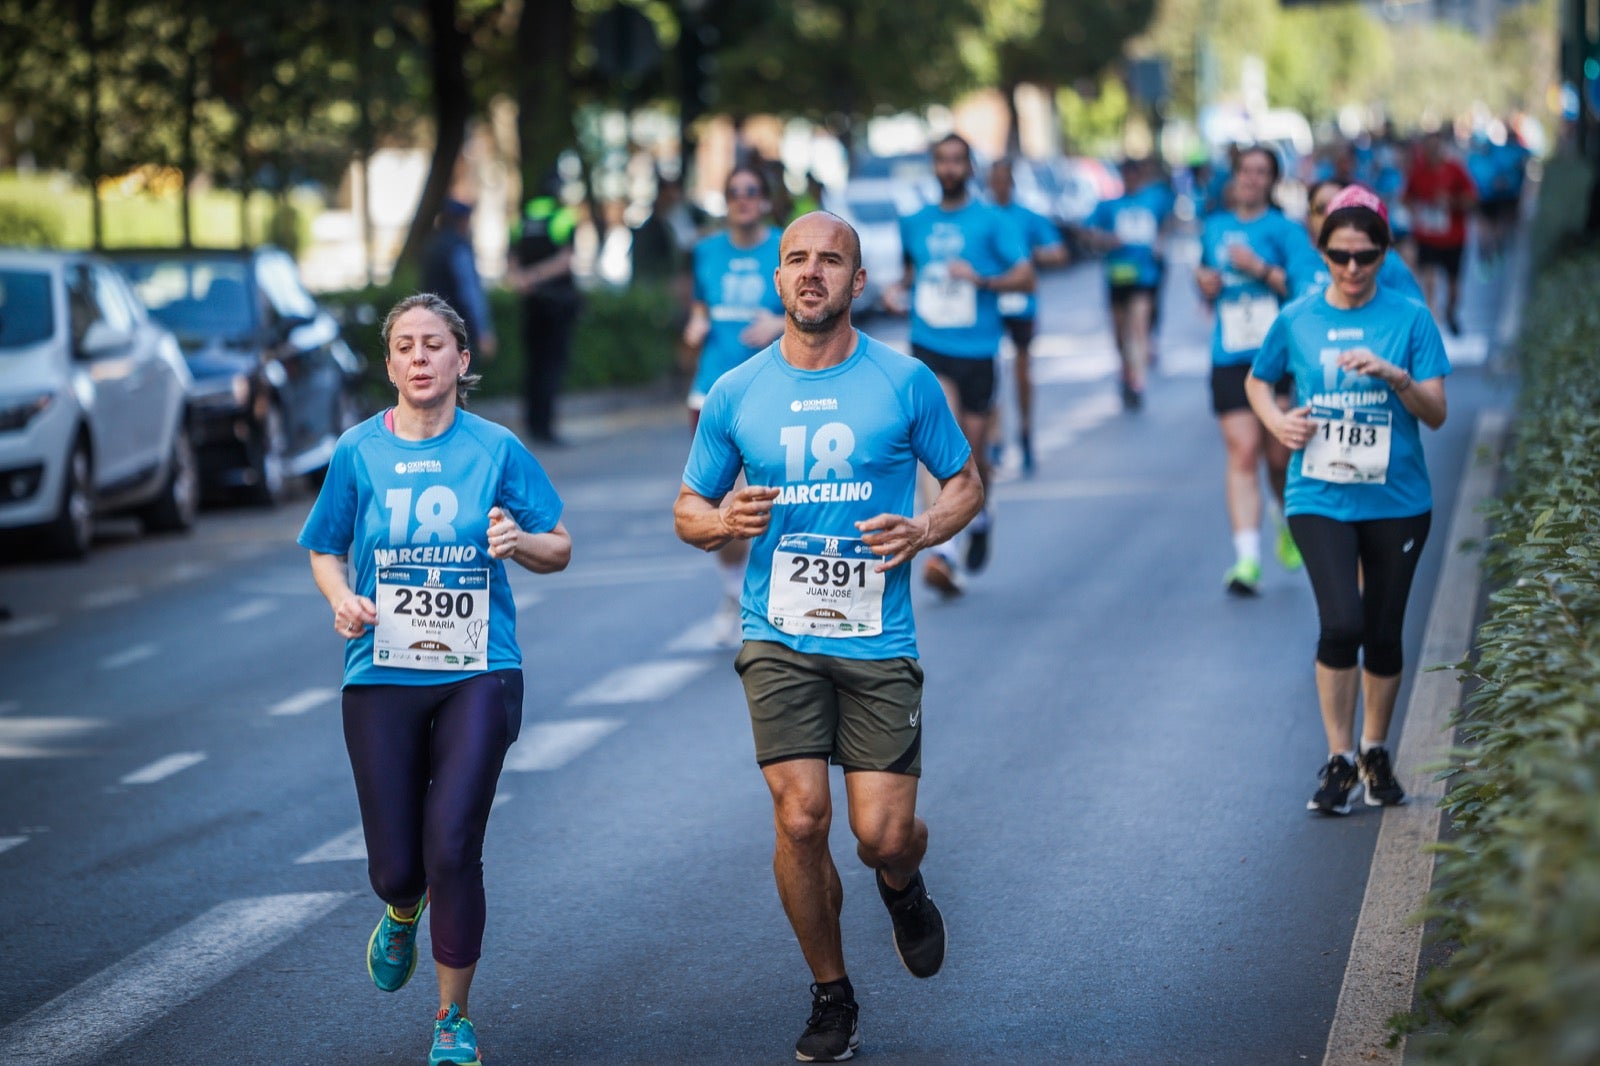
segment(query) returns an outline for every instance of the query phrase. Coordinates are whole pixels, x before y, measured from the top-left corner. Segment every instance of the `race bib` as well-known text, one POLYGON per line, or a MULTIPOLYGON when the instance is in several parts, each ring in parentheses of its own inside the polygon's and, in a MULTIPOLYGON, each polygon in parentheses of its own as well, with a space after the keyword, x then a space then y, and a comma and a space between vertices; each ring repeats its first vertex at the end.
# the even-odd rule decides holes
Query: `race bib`
POLYGON ((1317 426, 1302 453, 1301 472, 1304 477, 1340 484, 1385 484, 1390 455, 1392 414, 1388 410, 1367 408, 1340 409, 1313 405, 1307 415, 1317 426))
POLYGON ((1450 215, 1447 210, 1436 207, 1417 208, 1413 218, 1413 224, 1416 231, 1420 233, 1435 234, 1447 234, 1450 230, 1450 215))
POLYGON ((1125 245, 1151 246, 1155 244, 1158 233, 1158 225, 1154 214, 1147 209, 1123 210, 1117 214, 1113 227, 1116 237, 1125 245))
POLYGON ((949 277, 947 264, 941 262, 927 265, 918 276, 915 285, 915 314, 928 327, 955 329, 973 327, 977 321, 977 288, 972 282, 949 277))
POLYGON ((490 605, 488 569, 440 568, 421 566, 391 566, 378 568, 376 595, 377 622, 374 628, 373 665, 423 670, 478 671, 487 670, 490 605))
POLYGON ((1002 317, 1018 317, 1028 314, 1029 294, 1015 292, 999 293, 998 302, 998 307, 1002 317))
POLYGON ((1229 353, 1251 351, 1260 348, 1278 311, 1278 300, 1272 295, 1258 294, 1235 297, 1221 302, 1218 309, 1221 325, 1221 337, 1223 350, 1229 353))
POLYGON ((833 537, 815 534, 786 534, 781 538, 772 558, 767 611, 768 621, 779 631, 790 634, 832 638, 850 638, 879 635, 882 631, 882 609, 885 575, 874 570, 880 560, 861 539, 833 537))

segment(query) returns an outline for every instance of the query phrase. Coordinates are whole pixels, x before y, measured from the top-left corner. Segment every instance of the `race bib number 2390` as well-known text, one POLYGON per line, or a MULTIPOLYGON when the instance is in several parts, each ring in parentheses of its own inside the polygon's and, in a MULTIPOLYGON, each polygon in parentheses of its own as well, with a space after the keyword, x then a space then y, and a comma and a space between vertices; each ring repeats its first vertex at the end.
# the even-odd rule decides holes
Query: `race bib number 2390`
POLYGON ((376 593, 377 623, 374 629, 373 665, 413 669, 456 671, 481 671, 487 669, 490 604, 488 569, 415 566, 386 566, 378 569, 376 593))

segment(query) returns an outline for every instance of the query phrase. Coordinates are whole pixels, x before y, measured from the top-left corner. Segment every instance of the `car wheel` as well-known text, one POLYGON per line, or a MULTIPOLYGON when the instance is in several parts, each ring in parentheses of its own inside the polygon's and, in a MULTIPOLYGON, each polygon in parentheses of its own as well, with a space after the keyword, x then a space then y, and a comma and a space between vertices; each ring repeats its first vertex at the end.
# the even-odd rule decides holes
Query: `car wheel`
POLYGON ((277 404, 270 404, 255 447, 253 467, 254 481, 249 491, 251 501, 262 506, 276 506, 285 497, 288 480, 288 436, 282 413, 277 404))
POLYGON ((94 525, 94 502, 91 458, 87 444, 81 439, 75 442, 66 465, 57 516, 44 531, 45 546, 51 555, 61 558, 82 559, 89 553, 94 525))
POLYGON ((168 532, 186 531, 194 525, 198 509, 199 491, 198 466, 192 442, 185 427, 180 426, 174 436, 168 474, 161 495, 140 513, 146 527, 150 530, 168 532))

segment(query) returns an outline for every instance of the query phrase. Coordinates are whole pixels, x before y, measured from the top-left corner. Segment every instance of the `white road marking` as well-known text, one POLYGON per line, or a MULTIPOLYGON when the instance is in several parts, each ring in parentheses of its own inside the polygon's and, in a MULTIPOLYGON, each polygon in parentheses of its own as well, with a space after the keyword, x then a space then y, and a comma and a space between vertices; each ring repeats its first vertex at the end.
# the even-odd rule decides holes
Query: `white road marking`
POLYGON ((102 1061, 111 1049, 254 961, 354 896, 341 891, 256 897, 222 903, 29 1013, 0 1033, 14 1062, 49 1062, 63 1066, 102 1061), (50 1034, 47 1041, 38 1040, 41 1033, 50 1034))
POLYGON ((126 785, 141 785, 157 783, 207 759, 206 753, 196 752, 179 752, 159 759, 140 769, 121 778, 120 783, 126 785))
MULTIPOLYGON (((367 857, 363 828, 359 825, 342 833, 296 859, 294 864, 308 864, 344 861, 364 861, 367 857)), ((491 809, 496 809, 513 798, 511 794, 497 792, 491 804, 491 809)))
POLYGON ((287 716, 303 714, 332 700, 339 695, 339 689, 315 687, 303 691, 282 700, 270 707, 267 713, 271 716, 287 716))
POLYGON ((179 582, 194 579, 211 573, 214 569, 210 564, 184 563, 176 566, 168 572, 166 581, 179 582))
POLYGON ((81 609, 90 610, 100 609, 133 601, 138 598, 139 589, 129 586, 119 586, 102 589, 81 598, 79 605, 81 609))
POLYGON ((364 860, 367 856, 362 827, 358 825, 304 854, 295 860, 295 864, 306 864, 327 862, 364 860))
POLYGON ((666 650, 675 653, 686 653, 728 651, 730 655, 737 649, 721 644, 718 639, 717 629, 720 613, 715 613, 700 623, 687 628, 666 645, 666 650))
POLYGON ((26 836, 11 836, 7 837, 0 837, 0 854, 17 846, 26 842, 29 838, 26 836))
POLYGON ((50 629, 59 624, 59 618, 54 615, 39 615, 19 618, 0 624, 0 637, 19 637, 50 629))
POLYGON ((1434 664, 1460 662, 1470 653, 1485 524, 1480 505, 1492 493, 1507 424, 1503 412, 1480 412, 1467 453, 1468 462, 1444 544, 1448 551, 1440 571, 1394 762, 1409 799, 1405 806, 1384 808, 1366 889, 1326 1047, 1323 1066, 1399 1066, 1405 1059, 1405 1035, 1390 1047, 1390 1018, 1411 1010, 1423 933, 1422 924, 1412 921, 1430 889, 1436 858, 1429 848, 1438 841, 1444 788, 1431 769, 1446 762, 1455 737, 1448 720, 1461 701, 1462 687, 1452 670, 1430 670, 1434 664))
POLYGON ((239 623, 253 620, 271 613, 276 608, 277 604, 275 600, 268 598, 257 598, 245 602, 233 608, 223 615, 223 621, 230 623, 239 623))
POLYGON ((158 645, 147 643, 133 646, 121 652, 102 658, 98 665, 101 670, 110 670, 123 668, 153 657, 157 655, 159 651, 158 645))
POLYGON ((75 739, 103 725, 103 720, 90 718, 32 717, 0 718, 0 758, 38 758, 57 757, 74 754, 72 750, 52 748, 53 743, 75 739))
POLYGON ((550 722, 541 722, 525 726, 520 737, 507 754, 504 769, 509 772, 532 772, 558 769, 624 724, 618 719, 585 718, 550 722))
POLYGON ((568 701, 570 705, 609 704, 652 701, 667 697, 709 668, 711 663, 705 660, 688 660, 675 659, 652 661, 621 667, 586 687, 568 701))
POLYGON ((1454 368, 1483 365, 1487 360, 1490 344, 1490 338, 1487 334, 1477 333, 1454 337, 1447 332, 1443 334, 1444 347, 1450 363, 1454 368))

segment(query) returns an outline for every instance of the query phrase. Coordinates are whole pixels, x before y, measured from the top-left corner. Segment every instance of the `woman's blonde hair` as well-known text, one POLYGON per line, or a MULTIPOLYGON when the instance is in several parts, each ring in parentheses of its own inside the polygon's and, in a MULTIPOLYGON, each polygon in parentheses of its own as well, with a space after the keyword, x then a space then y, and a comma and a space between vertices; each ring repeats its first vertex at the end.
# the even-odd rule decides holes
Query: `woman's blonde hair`
MULTIPOLYGON (((389 311, 381 324, 381 336, 385 361, 389 359, 389 346, 391 330, 397 319, 410 310, 421 308, 433 313, 443 320, 461 351, 468 350, 467 328, 462 318, 448 302, 437 294, 424 292, 411 295, 400 300, 389 311)), ((459 376, 456 386, 456 399, 458 406, 466 407, 469 393, 481 382, 481 374, 470 373, 459 376)))

